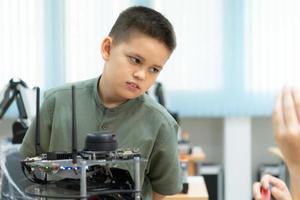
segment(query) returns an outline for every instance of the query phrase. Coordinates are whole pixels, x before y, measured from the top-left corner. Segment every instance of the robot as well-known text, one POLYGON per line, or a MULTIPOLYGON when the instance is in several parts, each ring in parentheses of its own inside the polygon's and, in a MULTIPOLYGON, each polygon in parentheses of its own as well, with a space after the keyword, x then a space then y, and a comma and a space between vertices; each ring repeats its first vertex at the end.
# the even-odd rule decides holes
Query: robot
POLYGON ((39 97, 40 95, 39 88, 36 88, 36 128, 35 139, 36 157, 25 158, 21 163, 22 170, 26 178, 30 181, 34 183, 25 189, 25 193, 31 196, 36 197, 56 198, 60 199, 65 197, 68 198, 92 199, 99 198, 103 200, 141 200, 140 171, 140 162, 143 161, 138 150, 122 149, 117 149, 117 143, 115 135, 109 132, 91 133, 87 134, 84 150, 78 151, 77 146, 76 115, 75 92, 75 86, 72 86, 72 152, 41 152, 40 143, 40 130, 39 125, 40 121, 39 108, 39 97), (132 165, 133 170, 133 177, 127 169, 119 168, 120 164, 132 165))
POLYGON ((12 138, 12 144, 18 144, 22 143, 23 138, 33 117, 35 116, 35 109, 30 102, 34 102, 35 96, 35 89, 30 89, 27 85, 23 80, 14 78, 10 80, 8 84, 4 87, 2 91, 0 91, 0 121, 8 109, 12 104, 15 100, 19 113, 19 119, 13 123, 12 128, 13 137, 12 138))

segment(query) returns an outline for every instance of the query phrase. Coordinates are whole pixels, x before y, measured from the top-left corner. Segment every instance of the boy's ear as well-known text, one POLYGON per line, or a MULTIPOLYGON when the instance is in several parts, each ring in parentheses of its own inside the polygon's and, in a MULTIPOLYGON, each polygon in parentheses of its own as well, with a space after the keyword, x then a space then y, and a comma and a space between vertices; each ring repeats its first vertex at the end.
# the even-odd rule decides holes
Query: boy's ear
POLYGON ((101 53, 104 60, 107 61, 109 58, 112 45, 112 39, 111 37, 107 37, 102 41, 101 48, 101 53))

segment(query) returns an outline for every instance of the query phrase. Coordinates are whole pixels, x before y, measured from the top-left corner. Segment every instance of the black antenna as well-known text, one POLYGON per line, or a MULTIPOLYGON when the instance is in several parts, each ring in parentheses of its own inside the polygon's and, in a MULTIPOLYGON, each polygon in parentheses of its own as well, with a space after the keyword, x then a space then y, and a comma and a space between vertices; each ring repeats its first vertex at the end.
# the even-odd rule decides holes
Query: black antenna
POLYGON ((76 118, 76 110, 75 93, 75 87, 76 86, 72 85, 72 157, 74 165, 76 163, 77 163, 77 135, 76 118))
POLYGON ((40 88, 38 87, 36 87, 36 131, 35 129, 36 133, 35 138, 36 142, 35 140, 36 155, 40 155, 41 154, 40 139, 40 88))

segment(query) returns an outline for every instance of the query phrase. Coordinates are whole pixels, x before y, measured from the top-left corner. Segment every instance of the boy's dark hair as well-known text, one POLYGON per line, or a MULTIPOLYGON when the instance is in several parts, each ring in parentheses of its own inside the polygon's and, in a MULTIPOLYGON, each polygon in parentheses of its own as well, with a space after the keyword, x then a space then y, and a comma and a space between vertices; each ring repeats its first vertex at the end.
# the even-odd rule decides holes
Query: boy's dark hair
POLYGON ((136 32, 144 34, 154 38, 164 43, 171 52, 175 49, 176 45, 176 39, 172 24, 160 13, 150 8, 145 7, 141 6, 134 6, 128 8, 121 13, 112 28, 109 34, 113 39, 113 43, 117 44, 118 42, 126 41, 130 37, 132 33, 136 32))

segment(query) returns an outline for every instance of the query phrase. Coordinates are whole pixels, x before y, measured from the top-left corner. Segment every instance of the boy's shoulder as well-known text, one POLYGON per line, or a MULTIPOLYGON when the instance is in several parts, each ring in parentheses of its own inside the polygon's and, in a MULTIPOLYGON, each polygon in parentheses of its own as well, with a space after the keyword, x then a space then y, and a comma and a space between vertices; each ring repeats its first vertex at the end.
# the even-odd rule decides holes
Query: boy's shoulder
POLYGON ((45 96, 44 94, 45 99, 47 99, 53 97, 65 96, 67 93, 69 94, 71 90, 71 86, 74 85, 76 90, 87 89, 92 89, 96 83, 97 79, 98 78, 92 78, 94 79, 90 79, 77 82, 67 83, 61 86, 55 87, 45 91, 45 96))
POLYGON ((172 116, 167 109, 160 104, 154 99, 150 95, 146 94, 145 94, 138 98, 150 112, 149 114, 152 113, 157 117, 161 118, 161 120, 165 121, 167 120, 168 122, 176 124, 177 123, 173 117, 172 116))

